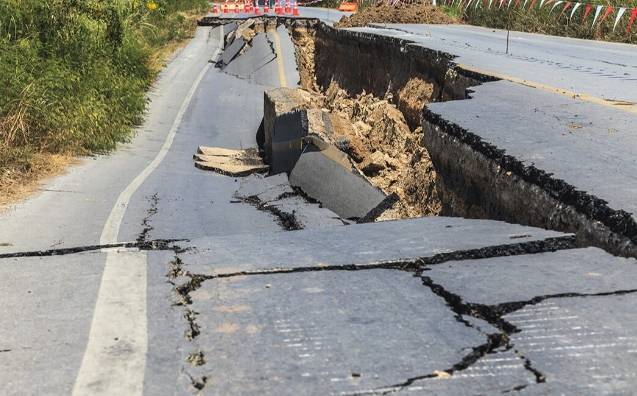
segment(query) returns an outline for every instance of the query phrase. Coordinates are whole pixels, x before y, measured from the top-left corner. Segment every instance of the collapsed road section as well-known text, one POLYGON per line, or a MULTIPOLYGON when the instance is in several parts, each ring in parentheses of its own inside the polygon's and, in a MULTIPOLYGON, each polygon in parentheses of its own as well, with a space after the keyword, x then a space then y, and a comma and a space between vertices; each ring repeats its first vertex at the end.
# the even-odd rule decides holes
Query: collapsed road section
MULTIPOLYGON (((368 32, 336 31, 315 21, 290 22, 272 18, 224 26, 227 52, 213 60, 219 67, 210 69, 208 88, 192 108, 205 122, 194 125, 178 153, 179 177, 193 173, 207 202, 213 195, 219 207, 211 217, 212 231, 199 224, 184 228, 181 217, 164 215, 158 206, 171 204, 165 195, 153 195, 141 225, 140 240, 149 240, 161 230, 176 238, 181 230, 202 232, 174 248, 147 252, 148 267, 165 299, 149 299, 149 350, 144 380, 147 391, 171 389, 177 376, 176 394, 383 394, 400 393, 489 394, 508 393, 629 394, 636 386, 633 370, 636 362, 634 320, 629 306, 637 288, 635 258, 618 258, 596 247, 578 248, 573 234, 492 220, 501 216, 471 199, 480 187, 462 191, 463 180, 474 184, 462 168, 463 158, 428 141, 427 111, 444 111, 446 106, 476 103, 482 88, 500 85, 487 77, 463 72, 448 54, 413 48, 402 39, 387 38, 368 32), (237 128, 236 110, 252 112, 245 128, 237 128), (250 214, 248 227, 232 228, 241 210, 250 214), (443 154, 459 169, 457 174, 440 165, 443 154), (217 94, 227 88, 243 87, 236 96, 217 94), (431 215, 462 214, 463 206, 474 219, 431 215), (231 101, 238 96, 251 97, 249 102, 231 101), (188 158, 196 146, 195 167, 188 158), (269 227, 255 227, 263 218, 269 227), (239 35, 243 42, 230 50, 239 35), (342 60, 348 55, 361 64, 342 60), (206 129, 212 118, 216 129, 206 129), (380 55, 392 53, 391 62, 380 55), (166 300, 173 304, 166 314, 166 300)), ((9 268, 36 260, 31 257, 18 257, 9 268)), ((579 245, 587 243, 577 229, 579 245)))
MULTIPOLYGON (((295 44, 300 87, 309 99, 295 107, 328 127, 328 133, 312 132, 349 157, 355 171, 387 195, 395 194, 398 199, 379 219, 400 218, 428 215, 447 215, 501 220, 575 233, 581 246, 593 245, 624 256, 636 256, 637 229, 634 202, 631 198, 631 178, 635 166, 625 148, 637 144, 629 133, 633 115, 628 112, 500 80, 496 77, 457 65, 452 55, 409 40, 398 30, 368 28, 336 29, 318 20, 296 20, 269 17, 260 19, 264 23, 287 27, 295 44), (531 132, 538 133, 534 141, 529 137, 531 132), (589 159, 582 169, 581 158, 589 159)), ((222 24, 228 21, 207 18, 201 23, 222 24)), ((247 22, 239 20, 238 30, 247 22)))

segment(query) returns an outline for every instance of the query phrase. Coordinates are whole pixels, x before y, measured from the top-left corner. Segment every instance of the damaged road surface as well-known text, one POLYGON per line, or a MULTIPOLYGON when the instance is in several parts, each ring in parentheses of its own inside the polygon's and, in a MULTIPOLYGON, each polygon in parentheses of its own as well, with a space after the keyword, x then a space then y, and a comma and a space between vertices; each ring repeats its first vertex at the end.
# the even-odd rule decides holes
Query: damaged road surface
MULTIPOLYGON (((456 40, 432 38, 429 49, 421 26, 382 26, 336 31, 334 11, 310 10, 313 19, 260 18, 247 21, 206 17, 192 40, 165 69, 151 95, 147 118, 135 139, 112 154, 81 161, 29 199, 0 214, 0 292, 4 320, 0 322, 0 394, 145 395, 248 395, 525 394, 632 395, 637 387, 637 269, 631 184, 633 113, 583 98, 577 100, 501 78, 506 68, 523 61, 541 64, 540 80, 553 66, 577 74, 583 69, 538 60, 534 51, 511 58, 487 49, 491 33, 479 34, 468 50, 456 40), (514 129, 506 119, 512 107, 520 110, 514 129), (492 55, 497 74, 479 70, 492 55), (605 119, 613 130, 603 137, 598 123, 605 119), (545 127, 535 130, 529 113, 545 127)), ((439 35, 456 35, 453 26, 430 30, 439 35)), ((598 86, 591 94, 606 95, 598 86)))

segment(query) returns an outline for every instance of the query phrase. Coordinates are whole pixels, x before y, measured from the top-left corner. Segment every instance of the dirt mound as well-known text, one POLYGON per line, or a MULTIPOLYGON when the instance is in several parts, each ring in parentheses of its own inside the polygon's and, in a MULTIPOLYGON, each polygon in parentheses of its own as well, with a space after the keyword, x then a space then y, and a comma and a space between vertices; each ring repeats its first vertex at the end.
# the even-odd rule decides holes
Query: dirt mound
POLYGON ((460 23, 460 20, 446 14, 439 8, 435 7, 430 4, 406 4, 393 6, 381 3, 374 6, 370 6, 351 16, 342 18, 335 26, 340 28, 364 26, 370 23, 412 23, 445 24, 460 23))
POLYGON ((436 215, 440 213, 441 206, 436 189, 436 174, 428 153, 422 144, 420 128, 412 132, 409 128, 402 112, 386 99, 380 99, 364 92, 352 98, 333 81, 325 93, 324 108, 343 118, 350 120, 354 128, 344 128, 339 131, 348 137, 353 146, 349 153, 360 170, 377 186, 387 193, 397 193, 400 198, 397 209, 388 218, 418 217, 425 215, 436 215))

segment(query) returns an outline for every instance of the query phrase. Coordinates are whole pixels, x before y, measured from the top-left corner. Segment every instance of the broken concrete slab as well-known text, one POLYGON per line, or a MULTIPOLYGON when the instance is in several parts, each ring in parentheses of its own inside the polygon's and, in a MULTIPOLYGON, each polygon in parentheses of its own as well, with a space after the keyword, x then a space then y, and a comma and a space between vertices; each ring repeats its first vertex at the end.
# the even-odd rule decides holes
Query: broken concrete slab
POLYGON ((306 151, 299 158, 290 174, 290 182, 293 186, 298 187, 305 193, 342 217, 348 219, 364 217, 382 203, 386 196, 382 191, 375 187, 367 180, 358 174, 351 167, 344 167, 341 163, 337 162, 321 151, 306 151))
POLYGON ((343 225, 344 223, 338 215, 316 203, 310 202, 291 187, 285 174, 264 177, 259 175, 252 175, 241 181, 240 187, 234 195, 239 199, 256 207, 260 210, 268 211, 277 216, 284 227, 289 230, 343 225))
POLYGON ((265 158, 268 162, 272 157, 272 138, 275 133, 275 125, 276 119, 284 114, 293 112, 297 110, 307 109, 311 104, 311 94, 304 90, 289 88, 276 88, 265 92, 264 97, 264 123, 263 121, 264 145, 265 158))
POLYGON ((287 213, 293 216, 302 229, 325 227, 341 226, 345 224, 337 214, 328 209, 323 207, 316 203, 309 203, 303 196, 297 195, 295 196, 290 196, 280 199, 268 202, 266 207, 275 209, 284 213, 287 213))
POLYGON ((238 198, 243 199, 248 199, 255 196, 260 201, 265 203, 279 199, 283 196, 295 194, 295 192, 290 185, 287 177, 285 174, 281 174, 269 176, 254 174, 256 175, 251 175, 241 180, 239 188, 234 195, 238 198))
POLYGON ((253 27, 255 23, 255 19, 248 19, 250 20, 243 21, 239 24, 236 29, 227 35, 226 39, 229 43, 236 38, 241 37, 247 42, 251 41, 251 37, 246 35, 245 32, 253 27))
POLYGON ((448 291, 462 297, 465 302, 486 305, 496 305, 511 302, 528 301, 540 296, 574 293, 581 294, 591 294, 606 293, 622 290, 637 289, 637 260, 632 258, 622 258, 613 256, 597 248, 591 248, 567 250, 529 255, 471 260, 454 261, 432 266, 422 274, 432 279, 434 283, 442 285, 448 291))
POLYGON ((525 389, 523 394, 622 395, 631 395, 637 388, 637 377, 634 372, 637 365, 637 339, 635 332, 637 325, 637 316, 635 312, 636 295, 628 294, 577 298, 560 298, 550 299, 536 305, 531 305, 503 317, 521 331, 511 336, 511 341, 517 350, 533 362, 534 367, 546 378, 545 383, 532 385, 525 389))
POLYGON ((552 231, 494 221, 439 217, 421 218, 351 225, 344 227, 287 232, 234 235, 221 237, 196 239, 191 241, 191 246, 197 250, 181 255, 189 273, 214 276, 242 272, 268 271, 280 269, 309 268, 323 268, 333 266, 353 266, 379 265, 390 262, 412 261, 418 258, 448 257, 483 257, 532 251, 544 251, 549 248, 572 246, 572 240, 568 235, 552 231))
POLYGON ((232 176, 236 177, 245 176, 255 173, 263 173, 269 171, 269 166, 264 164, 256 149, 239 150, 216 147, 212 147, 200 146, 197 153, 193 156, 195 167, 200 169, 213 171, 228 176, 232 176))
POLYGON ((269 162, 271 174, 284 173, 289 173, 294 167, 303 150, 305 145, 302 138, 308 135, 308 127, 307 114, 303 111, 293 111, 277 116, 274 121, 274 127, 271 139, 271 156, 269 162))
POLYGON ((237 21, 233 21, 223 25, 223 31, 225 36, 224 39, 224 48, 231 44, 234 39, 234 33, 238 27, 238 25, 239 25, 237 21))
MULTIPOLYGON (((358 391, 402 382, 409 378, 445 370, 459 362, 477 346, 486 342, 486 335, 457 321, 443 301, 421 284, 420 280, 409 273, 389 270, 372 270, 353 272, 328 272, 276 275, 207 281, 197 290, 191 293, 192 309, 196 311, 200 333, 197 338, 197 345, 212 362, 197 369, 211 379, 202 392, 210 394, 262 394, 271 395, 304 394, 311 388, 315 394, 335 394, 358 391)), ((528 375, 520 369, 511 384, 527 383, 528 375)))
MULTIPOLYGON (((250 42, 227 66, 222 69, 225 73, 261 86, 267 87, 273 85, 272 77, 277 75, 276 54, 272 45, 265 33, 258 33, 250 42)), ((245 41, 245 38, 238 37, 235 41, 245 41)))
POLYGON ((237 38, 230 44, 225 48, 221 57, 221 63, 220 65, 222 69, 229 65, 238 55, 243 49, 246 43, 242 38, 237 38))

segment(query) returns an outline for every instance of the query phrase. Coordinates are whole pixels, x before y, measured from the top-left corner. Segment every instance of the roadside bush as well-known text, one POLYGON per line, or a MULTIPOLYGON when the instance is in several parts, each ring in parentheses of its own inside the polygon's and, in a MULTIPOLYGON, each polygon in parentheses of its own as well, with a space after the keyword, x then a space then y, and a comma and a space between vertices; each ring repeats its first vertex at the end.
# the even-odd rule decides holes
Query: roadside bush
POLYGON ((36 152, 83 154, 107 151, 129 138, 133 127, 141 122, 146 103, 145 94, 158 71, 154 61, 155 54, 169 43, 188 37, 192 32, 194 24, 190 14, 204 9, 208 3, 204 0, 156 0, 148 2, 137 0, 0 0, 0 187, 5 176, 28 170, 30 155, 36 152))

